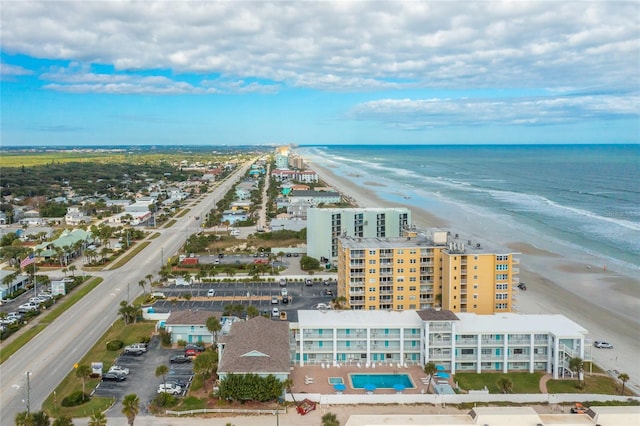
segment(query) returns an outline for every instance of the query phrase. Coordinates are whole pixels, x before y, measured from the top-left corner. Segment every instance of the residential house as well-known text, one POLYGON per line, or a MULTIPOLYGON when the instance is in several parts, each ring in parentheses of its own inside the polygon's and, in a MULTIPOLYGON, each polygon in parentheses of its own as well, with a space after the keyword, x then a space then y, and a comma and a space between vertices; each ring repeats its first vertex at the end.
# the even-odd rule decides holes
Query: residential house
POLYGON ((178 311, 172 312, 167 320, 165 320, 165 330, 171 333, 171 340, 172 344, 176 344, 180 341, 191 343, 195 343, 200 342, 214 344, 214 337, 210 331, 206 327, 207 320, 211 317, 221 318, 222 314, 218 312, 192 310, 187 311, 178 311))
POLYGON ((336 204, 341 202, 341 197, 340 193, 336 192, 322 191, 311 191, 291 191, 288 197, 291 203, 299 201, 306 201, 315 205, 324 204, 336 204))
POLYGON ((72 226, 78 226, 78 225, 90 223, 92 219, 91 216, 85 215, 80 206, 71 206, 67 208, 67 212, 64 218, 65 224, 72 226))
POLYGON ((290 373, 291 358, 289 342, 289 323, 285 321, 275 321, 259 316, 243 321, 236 322, 231 325, 229 334, 219 338, 217 343, 219 356, 219 360, 217 374, 221 380, 230 374, 254 374, 264 377, 271 375, 282 381, 286 380, 290 373))

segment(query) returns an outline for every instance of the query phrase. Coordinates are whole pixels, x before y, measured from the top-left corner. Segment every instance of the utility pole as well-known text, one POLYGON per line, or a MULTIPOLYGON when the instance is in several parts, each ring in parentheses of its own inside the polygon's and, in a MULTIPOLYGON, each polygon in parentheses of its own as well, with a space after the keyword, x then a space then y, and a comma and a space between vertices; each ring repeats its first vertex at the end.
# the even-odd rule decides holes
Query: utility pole
POLYGON ((26 409, 27 413, 30 413, 30 371, 28 371, 24 374, 26 374, 26 409))

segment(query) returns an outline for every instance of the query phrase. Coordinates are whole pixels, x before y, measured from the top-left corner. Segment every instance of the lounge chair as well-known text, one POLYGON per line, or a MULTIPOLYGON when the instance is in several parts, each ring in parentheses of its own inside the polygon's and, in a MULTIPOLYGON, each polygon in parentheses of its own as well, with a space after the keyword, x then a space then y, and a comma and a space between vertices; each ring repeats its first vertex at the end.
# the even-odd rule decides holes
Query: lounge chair
POLYGON ((358 368, 361 368, 361 364, 359 362, 356 364, 358 368))

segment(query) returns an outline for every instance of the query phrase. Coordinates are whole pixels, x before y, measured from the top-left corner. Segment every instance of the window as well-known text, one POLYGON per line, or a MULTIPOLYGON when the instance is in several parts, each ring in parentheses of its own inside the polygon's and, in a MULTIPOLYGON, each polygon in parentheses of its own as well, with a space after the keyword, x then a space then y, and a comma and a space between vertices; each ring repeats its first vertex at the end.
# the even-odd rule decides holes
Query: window
POLYGON ((372 268, 367 271, 371 274, 375 274, 376 273, 376 269, 374 268, 372 268))
POLYGON ((478 294, 473 294, 473 299, 478 299, 478 294))
POLYGON ((398 268, 397 271, 397 273, 401 274, 404 273, 404 269, 402 268, 398 268))
POLYGON ((473 355, 474 353, 474 349, 472 348, 465 348, 460 350, 461 355, 473 355))
POLYGON ((404 296, 402 295, 398 295, 396 299, 399 301, 400 301, 404 300, 404 296))
POLYGON ((368 263, 371 265, 375 265, 376 263, 376 259, 369 259, 368 263))
POLYGON ((415 282, 417 281, 416 277, 410 277, 409 280, 411 282, 415 282))
POLYGON ((473 269, 476 270, 478 269, 478 266, 476 265, 474 265, 473 269))
POLYGON ((496 309, 498 310, 507 309, 508 305, 507 303, 497 303, 495 306, 496 309))
POLYGON ((475 274, 473 277, 474 280, 477 280, 478 278, 477 274, 476 276, 475 274))
POLYGON ((497 290, 507 290, 508 288, 508 284, 497 284, 496 287, 497 290))
POLYGON ((478 256, 474 256, 474 260, 478 260, 478 256))
POLYGON ((525 353, 523 348, 514 348, 513 350, 513 354, 517 355, 521 355, 525 353))
POLYGON ((508 261, 509 256, 507 255, 497 255, 496 258, 497 261, 508 261))
POLYGON ((404 263, 404 259, 397 259, 397 262, 395 263, 402 264, 404 263))
POLYGON ((404 277, 397 277, 397 282, 404 282, 404 277))
POLYGON ((508 274, 496 274, 496 280, 501 281, 508 280, 508 274))
POLYGON ((415 264, 417 263, 417 259, 413 258, 411 258, 409 263, 411 264, 415 264))
POLYGON ((408 288, 410 289, 408 290, 413 292, 417 290, 417 287, 415 286, 411 286, 408 288))
POLYGON ((415 249, 410 249, 409 253, 412 254, 416 254, 417 252, 417 250, 415 249))
POLYGON ((378 289, 375 287, 369 287, 368 291, 370 292, 374 292, 378 289))
POLYGON ((402 249, 398 249, 397 252, 397 254, 404 254, 404 250, 402 249))
POLYGON ((415 273, 417 272, 417 268, 413 268, 413 267, 409 269, 410 274, 411 273, 415 273))
POLYGON ((506 264, 497 264, 496 266, 496 270, 500 271, 504 271, 508 270, 508 265, 506 264))
POLYGON ((404 291, 404 287, 402 286, 398 286, 396 290, 400 292, 403 291, 404 291))
POLYGON ((397 305, 396 309, 399 310, 404 310, 404 305, 397 305))
POLYGON ((375 256, 376 254, 376 250, 369 250, 369 255, 375 256))
POLYGON ((508 298, 508 293, 497 293, 496 296, 496 300, 507 300, 508 298))
POLYGON ((369 301, 374 301, 376 300, 376 296, 369 296, 369 301))

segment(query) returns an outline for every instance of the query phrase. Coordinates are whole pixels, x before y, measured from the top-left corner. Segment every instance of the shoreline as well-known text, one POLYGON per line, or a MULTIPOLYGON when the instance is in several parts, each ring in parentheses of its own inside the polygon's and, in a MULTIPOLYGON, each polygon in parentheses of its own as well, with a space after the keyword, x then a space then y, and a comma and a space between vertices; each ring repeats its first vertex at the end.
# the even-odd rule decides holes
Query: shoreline
MULTIPOLYGON (((605 370, 616 370, 629 374, 630 379, 627 386, 640 394, 640 364, 637 360, 640 349, 640 310, 638 302, 638 280, 607 269, 605 265, 597 265, 568 259, 560 254, 536 247, 525 241, 509 241, 505 245, 520 254, 520 281, 527 283, 527 291, 514 291, 513 312, 527 314, 562 314, 589 330, 586 339, 611 341, 615 346, 615 351, 594 350, 589 341, 585 350, 585 359, 591 358, 605 370), (603 292, 607 292, 607 298, 602 297, 603 292)), ((366 188, 348 179, 349 175, 344 177, 336 175, 330 168, 310 161, 307 166, 318 173, 321 180, 352 200, 359 207, 407 207, 411 209, 413 221, 418 228, 434 228, 455 227, 455 225, 421 208, 387 201, 377 195, 375 189, 384 185, 368 182, 366 188)))

